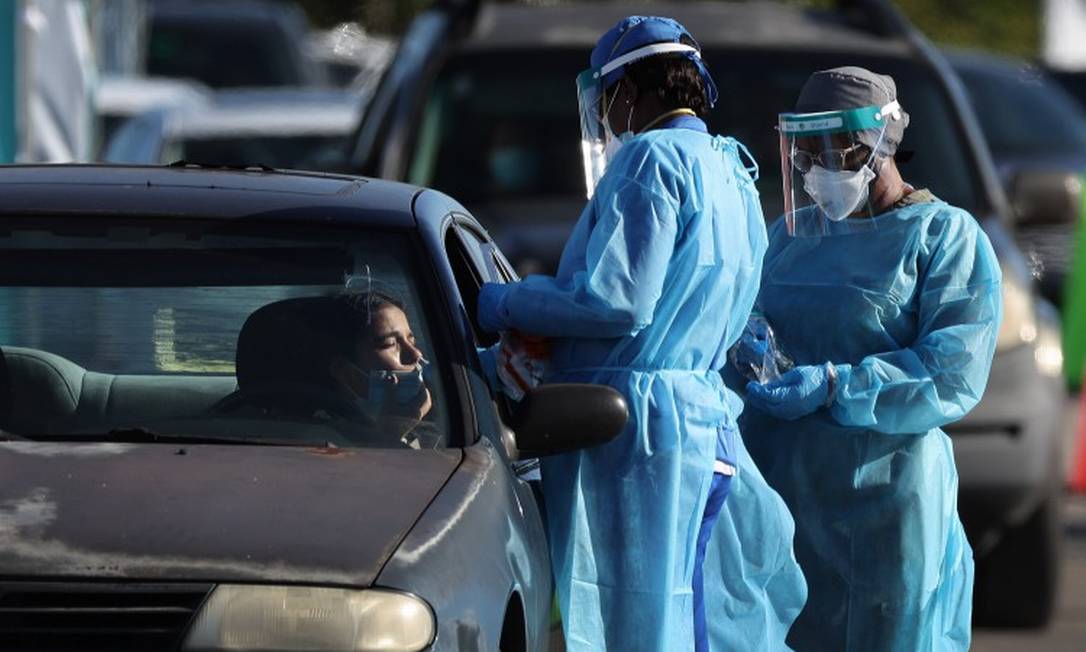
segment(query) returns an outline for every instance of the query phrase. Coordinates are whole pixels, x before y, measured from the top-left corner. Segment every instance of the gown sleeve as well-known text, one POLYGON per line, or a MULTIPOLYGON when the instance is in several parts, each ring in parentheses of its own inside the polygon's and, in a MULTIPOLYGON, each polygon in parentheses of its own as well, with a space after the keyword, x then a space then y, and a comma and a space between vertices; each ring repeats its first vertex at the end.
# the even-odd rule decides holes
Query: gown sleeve
POLYGON ((922 433, 960 419, 979 402, 987 383, 1002 313, 1000 265, 986 236, 969 214, 955 210, 929 230, 918 264, 918 337, 908 348, 868 356, 856 365, 836 365, 839 377, 832 415, 842 425, 863 427, 890 434, 922 433))
POLYGON ((624 177, 617 180, 607 198, 594 198, 595 221, 582 236, 586 242, 569 244, 584 248, 584 268, 563 281, 550 276, 534 275, 516 283, 501 285, 484 284, 479 301, 480 320, 484 327, 496 330, 514 329, 541 336, 600 338, 632 335, 649 325, 662 292, 665 276, 677 238, 678 202, 667 190, 654 189, 639 179, 624 177))

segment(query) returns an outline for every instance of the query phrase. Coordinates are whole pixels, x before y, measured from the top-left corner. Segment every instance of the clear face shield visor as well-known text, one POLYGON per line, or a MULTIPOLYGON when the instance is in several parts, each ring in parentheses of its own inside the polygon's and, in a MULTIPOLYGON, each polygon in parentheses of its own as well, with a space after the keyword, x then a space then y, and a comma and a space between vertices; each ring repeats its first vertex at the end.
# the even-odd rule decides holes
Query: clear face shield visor
POLYGON ((604 88, 604 79, 613 72, 635 61, 654 55, 669 53, 687 53, 698 54, 697 48, 680 43, 666 42, 643 46, 616 58, 599 68, 590 68, 580 73, 576 79, 579 119, 580 117, 582 159, 584 167, 587 195, 591 197, 597 184, 602 177, 610 158, 609 143, 617 139, 611 131, 607 118, 618 91, 617 84, 613 82, 610 88, 604 88))
POLYGON ((884 141, 888 120, 900 119, 900 108, 896 101, 881 107, 875 106, 839 111, 800 114, 790 113, 780 115, 778 124, 783 184, 784 214, 789 234, 798 237, 812 237, 868 231, 875 229, 875 212, 870 195, 870 187, 877 175, 876 168, 884 141))

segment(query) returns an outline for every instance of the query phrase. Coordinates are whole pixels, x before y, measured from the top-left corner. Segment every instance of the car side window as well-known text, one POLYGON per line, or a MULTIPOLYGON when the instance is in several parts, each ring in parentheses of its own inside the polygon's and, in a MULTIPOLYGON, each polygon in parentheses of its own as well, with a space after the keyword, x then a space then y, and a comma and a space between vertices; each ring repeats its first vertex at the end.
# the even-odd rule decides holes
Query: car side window
MULTIPOLYGON (((497 342, 498 335, 486 332, 479 327, 477 316, 479 294, 482 283, 489 279, 484 274, 484 269, 478 259, 478 252, 474 255, 469 250, 468 243, 475 239, 463 237, 462 230, 455 226, 448 229, 445 238, 445 248, 476 342, 480 346, 489 346, 497 342)), ((477 250, 479 241, 475 240, 477 250)))

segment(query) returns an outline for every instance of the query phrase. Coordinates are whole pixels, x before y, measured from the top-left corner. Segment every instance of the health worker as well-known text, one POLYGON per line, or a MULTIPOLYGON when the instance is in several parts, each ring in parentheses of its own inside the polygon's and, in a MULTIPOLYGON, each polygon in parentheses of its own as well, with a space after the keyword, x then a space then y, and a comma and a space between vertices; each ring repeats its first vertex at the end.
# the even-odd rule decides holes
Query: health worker
POLYGON ((554 277, 538 275, 507 285, 485 284, 479 298, 479 322, 490 331, 511 330, 553 338, 548 382, 583 382, 610 385, 624 394, 632 414, 623 434, 603 446, 544 459, 542 477, 552 557, 568 650, 676 651, 708 649, 701 576, 703 552, 735 471, 736 418, 743 404, 725 387, 718 372, 747 319, 755 298, 767 238, 753 177, 739 156, 744 148, 733 139, 709 134, 703 119, 718 95, 695 41, 683 26, 668 18, 634 16, 623 20, 601 37, 591 55, 591 68, 577 77, 586 177, 591 197, 574 229, 554 277))
POLYGON ((894 157, 909 121, 892 78, 853 66, 813 73, 802 89, 794 112, 779 115, 785 214, 771 226, 758 304, 794 367, 774 380, 749 384, 742 431, 752 457, 788 505, 796 521, 796 554, 808 583, 809 597, 787 640, 797 650, 909 652, 969 649, 974 560, 957 511, 958 480, 950 440, 940 428, 963 417, 981 399, 989 374, 1001 316, 1001 269, 988 239, 973 216, 902 180, 894 157))

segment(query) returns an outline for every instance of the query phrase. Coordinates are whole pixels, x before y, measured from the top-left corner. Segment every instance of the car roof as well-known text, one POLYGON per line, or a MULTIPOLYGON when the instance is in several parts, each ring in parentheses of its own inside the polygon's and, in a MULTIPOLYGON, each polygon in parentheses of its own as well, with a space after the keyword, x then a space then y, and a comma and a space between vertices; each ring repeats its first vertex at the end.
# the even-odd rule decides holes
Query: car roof
POLYGON ((704 48, 736 47, 833 51, 846 51, 869 54, 904 55, 911 51, 905 39, 891 37, 850 24, 842 13, 796 6, 778 2, 611 3, 569 4, 549 6, 498 5, 490 4, 483 7, 464 49, 566 47, 591 48, 600 36, 623 18, 630 15, 659 15, 673 17, 687 27, 704 48))
POLYGON ((36 215, 103 217, 229 219, 248 217, 358 224, 371 226, 415 228, 413 203, 421 188, 401 183, 341 175, 288 171, 230 170, 183 167, 91 165, 30 165, 26 166, 0 166, 0 216, 11 217, 36 215))
POLYGON ((194 138, 224 136, 237 137, 241 136, 348 135, 359 122, 364 98, 357 92, 327 89, 248 89, 215 92, 211 104, 202 106, 189 105, 167 109, 164 122, 169 138, 194 138))

